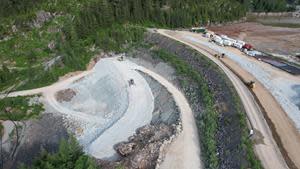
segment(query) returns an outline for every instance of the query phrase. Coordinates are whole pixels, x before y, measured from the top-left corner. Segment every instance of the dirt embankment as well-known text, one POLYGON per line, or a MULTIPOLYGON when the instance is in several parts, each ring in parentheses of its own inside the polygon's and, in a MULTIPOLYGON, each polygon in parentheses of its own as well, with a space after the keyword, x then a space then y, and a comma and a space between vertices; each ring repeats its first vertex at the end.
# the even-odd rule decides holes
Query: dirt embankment
MULTIPOLYGON (((277 102, 276 100, 260 82, 256 82, 255 88, 251 90, 257 102, 261 108, 265 118, 272 131, 272 134, 286 162, 291 169, 297 169, 297 165, 299 165, 298 151, 300 136, 291 119, 286 115, 284 111, 277 102)), ((255 79, 251 74, 242 69, 235 63, 229 59, 226 58, 221 61, 229 68, 245 83, 255 79)))
MULTIPOLYGON (((247 166, 246 153, 240 146, 242 141, 241 138, 243 130, 239 122, 239 112, 244 111, 240 105, 240 101, 236 99, 237 94, 229 80, 224 75, 220 69, 206 58, 189 48, 175 41, 157 34, 150 34, 146 39, 147 42, 153 44, 158 48, 162 48, 170 53, 177 55, 180 59, 184 60, 195 69, 198 73, 204 77, 209 86, 210 91, 213 93, 215 102, 219 113, 219 123, 218 121, 219 128, 216 137, 220 162, 220 168, 239 168, 247 166), (230 156, 227 156, 229 152, 230 156)), ((193 111, 195 114, 196 118, 203 114, 203 103, 201 99, 201 92, 198 98, 191 97, 195 91, 199 91, 196 87, 191 84, 191 88, 183 88, 192 106, 193 111)))

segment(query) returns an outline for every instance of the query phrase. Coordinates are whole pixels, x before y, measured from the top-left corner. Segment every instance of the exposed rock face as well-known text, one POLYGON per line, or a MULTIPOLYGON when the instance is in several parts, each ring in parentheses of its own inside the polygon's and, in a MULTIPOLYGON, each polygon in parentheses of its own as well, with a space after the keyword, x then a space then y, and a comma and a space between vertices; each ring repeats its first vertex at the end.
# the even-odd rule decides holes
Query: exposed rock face
POLYGON ((50 12, 46 12, 42 10, 43 11, 38 11, 36 14, 36 19, 33 24, 35 26, 33 27, 39 28, 46 22, 52 18, 52 14, 50 12))
POLYGON ((50 69, 55 65, 60 64, 58 65, 63 65, 62 58, 64 57, 60 56, 56 56, 58 57, 55 57, 48 61, 44 63, 43 64, 45 72, 46 71, 50 69))
POLYGON ((119 154, 123 156, 127 156, 133 152, 136 145, 135 143, 119 143, 121 144, 117 144, 115 148, 119 154))
POLYGON ((18 30, 15 24, 14 26, 13 24, 12 29, 13 34, 14 33, 18 31, 18 30))
POLYGON ((48 48, 51 50, 53 50, 55 47, 56 46, 55 41, 50 41, 49 45, 48 43, 48 48))

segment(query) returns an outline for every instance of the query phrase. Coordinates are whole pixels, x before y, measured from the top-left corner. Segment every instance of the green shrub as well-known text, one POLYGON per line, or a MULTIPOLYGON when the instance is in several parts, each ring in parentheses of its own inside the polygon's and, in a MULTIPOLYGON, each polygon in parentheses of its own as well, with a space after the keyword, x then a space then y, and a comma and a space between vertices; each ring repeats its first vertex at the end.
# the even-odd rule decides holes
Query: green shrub
POLYGON ((42 104, 39 103, 30 105, 29 103, 30 97, 22 97, 18 96, 20 97, 10 98, 5 98, 0 100, 0 119, 3 120, 10 120, 17 121, 26 120, 31 118, 36 117, 44 110, 42 104))
POLYGON ((101 169, 96 165, 95 161, 88 156, 83 153, 82 149, 74 137, 70 137, 69 140, 62 140, 60 143, 58 152, 53 154, 49 153, 44 150, 41 153, 39 157, 35 159, 32 166, 27 166, 23 165, 19 168, 24 169, 101 169))

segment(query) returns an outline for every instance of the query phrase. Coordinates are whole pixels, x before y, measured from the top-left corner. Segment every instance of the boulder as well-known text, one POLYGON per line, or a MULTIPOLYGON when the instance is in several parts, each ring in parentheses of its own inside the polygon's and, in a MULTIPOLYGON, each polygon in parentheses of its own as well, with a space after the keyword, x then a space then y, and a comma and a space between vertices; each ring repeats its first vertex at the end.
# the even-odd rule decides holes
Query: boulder
POLYGON ((115 148, 118 153, 123 156, 127 156, 133 152, 135 147, 136 147, 136 144, 134 143, 119 143, 115 148))

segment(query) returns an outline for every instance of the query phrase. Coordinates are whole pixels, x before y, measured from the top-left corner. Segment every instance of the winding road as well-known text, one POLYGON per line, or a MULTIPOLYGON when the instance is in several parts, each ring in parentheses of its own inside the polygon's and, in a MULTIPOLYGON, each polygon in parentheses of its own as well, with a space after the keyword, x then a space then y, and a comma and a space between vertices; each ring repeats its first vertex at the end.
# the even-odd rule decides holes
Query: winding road
POLYGON ((251 93, 241 80, 228 68, 219 60, 211 54, 202 46, 196 42, 183 37, 189 36, 185 32, 164 30, 157 30, 158 33, 165 36, 185 44, 193 48, 206 56, 219 66, 225 73, 232 82, 239 95, 241 99, 243 104, 252 127, 256 131, 262 134, 263 138, 263 144, 254 144, 255 150, 257 155, 261 161, 265 169, 287 169, 288 167, 273 137, 269 127, 259 107, 256 102, 251 93))

